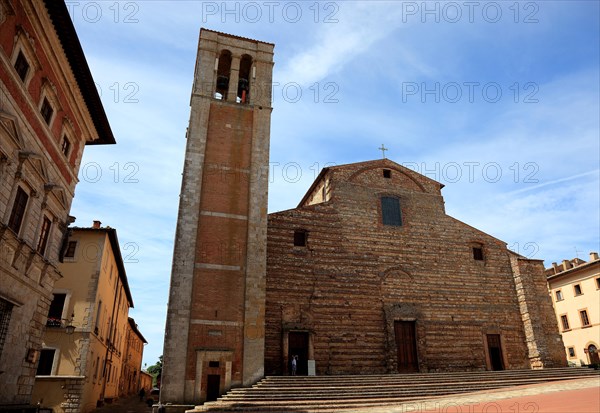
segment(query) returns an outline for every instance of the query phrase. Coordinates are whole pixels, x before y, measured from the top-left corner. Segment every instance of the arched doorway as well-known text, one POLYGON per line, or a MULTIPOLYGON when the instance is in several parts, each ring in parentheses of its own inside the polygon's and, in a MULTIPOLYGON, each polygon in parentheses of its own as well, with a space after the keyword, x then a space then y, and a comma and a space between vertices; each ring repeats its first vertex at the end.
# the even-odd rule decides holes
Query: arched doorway
POLYGON ((600 364, 600 355, 598 354, 598 350, 596 346, 592 344, 591 344, 587 347, 587 351, 589 362, 589 364, 600 364))

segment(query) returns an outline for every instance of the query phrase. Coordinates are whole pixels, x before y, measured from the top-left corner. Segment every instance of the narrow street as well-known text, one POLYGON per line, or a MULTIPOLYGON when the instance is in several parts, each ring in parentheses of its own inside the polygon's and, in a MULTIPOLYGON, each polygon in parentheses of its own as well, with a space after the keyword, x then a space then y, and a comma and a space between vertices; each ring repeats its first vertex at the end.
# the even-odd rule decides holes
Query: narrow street
POLYGON ((151 413, 153 409, 146 404, 146 403, 139 400, 139 396, 132 396, 120 399, 114 402, 93 410, 93 413, 151 413))

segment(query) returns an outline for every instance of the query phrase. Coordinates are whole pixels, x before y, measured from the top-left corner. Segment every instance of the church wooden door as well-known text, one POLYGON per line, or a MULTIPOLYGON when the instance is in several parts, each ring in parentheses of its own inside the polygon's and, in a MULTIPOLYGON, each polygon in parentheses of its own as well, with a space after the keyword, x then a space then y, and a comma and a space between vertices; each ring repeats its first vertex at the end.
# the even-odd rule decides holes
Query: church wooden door
POLYGON ((398 373, 410 373, 419 371, 417 355, 416 330, 415 325, 415 321, 395 321, 394 326, 397 349, 398 367, 398 373))

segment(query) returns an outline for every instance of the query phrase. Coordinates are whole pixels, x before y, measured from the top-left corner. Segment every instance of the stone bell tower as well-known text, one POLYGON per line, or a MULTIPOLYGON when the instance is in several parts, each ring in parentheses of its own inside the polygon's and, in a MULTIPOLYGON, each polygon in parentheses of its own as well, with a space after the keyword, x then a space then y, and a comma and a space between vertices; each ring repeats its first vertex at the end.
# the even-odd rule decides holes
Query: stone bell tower
POLYGON ((165 337, 161 397, 162 403, 193 404, 212 399, 236 386, 250 385, 264 376, 264 333, 268 175, 273 57, 274 45, 201 28, 191 101, 191 109, 173 259, 165 337))

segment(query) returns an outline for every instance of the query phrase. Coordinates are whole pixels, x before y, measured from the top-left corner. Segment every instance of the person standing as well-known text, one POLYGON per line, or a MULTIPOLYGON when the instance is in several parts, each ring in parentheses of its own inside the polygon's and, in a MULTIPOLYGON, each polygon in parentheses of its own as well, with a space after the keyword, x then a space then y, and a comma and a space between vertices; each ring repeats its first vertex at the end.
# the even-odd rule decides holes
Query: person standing
POLYGON ((291 364, 292 368, 291 373, 294 377, 296 375, 297 363, 297 355, 293 355, 292 357, 291 364))

